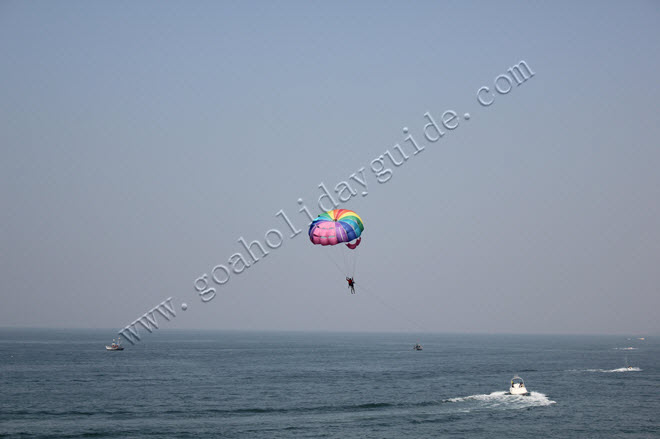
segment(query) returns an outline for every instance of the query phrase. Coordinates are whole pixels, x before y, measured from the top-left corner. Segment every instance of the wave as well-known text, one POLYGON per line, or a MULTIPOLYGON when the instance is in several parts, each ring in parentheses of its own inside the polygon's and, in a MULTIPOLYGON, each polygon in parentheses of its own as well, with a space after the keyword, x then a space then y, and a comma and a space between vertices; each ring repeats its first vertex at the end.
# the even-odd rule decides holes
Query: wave
POLYGON ((467 403, 474 402, 479 404, 486 408, 491 408, 516 409, 533 407, 538 406, 546 406, 557 403, 556 401, 550 400, 545 394, 537 392, 532 392, 528 395, 524 396, 520 395, 511 395, 504 391, 499 391, 488 394, 480 394, 462 397, 447 399, 446 402, 455 403, 467 403))
POLYGON ((625 347, 621 348, 612 348, 615 350, 636 350, 639 348, 631 347, 625 347))
MULTIPOLYGON (((399 406, 399 404, 383 402, 373 402, 373 403, 339 405, 328 405, 303 407, 299 406, 287 407, 249 407, 229 409, 215 408, 208 408, 200 412, 216 414, 243 414, 247 415, 252 414, 271 414, 294 413, 316 413, 339 412, 349 411, 349 412, 377 410, 399 406)), ((163 412, 169 415, 174 414, 182 414, 186 412, 176 410, 172 410, 163 412)))
POLYGON ((133 414, 133 412, 124 409, 112 410, 101 410, 97 411, 74 409, 60 408, 62 409, 10 409, 0 410, 0 415, 23 416, 33 417, 54 416, 105 416, 114 417, 133 414))
MULTIPOLYGON (((338 405, 299 407, 254 407, 232 408, 217 408, 211 407, 197 411, 196 415, 257 415, 303 413, 364 412, 377 411, 405 405, 396 403, 378 402, 370 403, 338 405)), ((0 415, 36 417, 49 416, 71 416, 75 417, 88 416, 115 417, 119 415, 127 418, 136 415, 145 415, 141 410, 102 410, 96 411, 88 410, 62 409, 48 410, 28 410, 24 409, 12 410, 0 410, 0 415)), ((157 406, 149 409, 155 414, 169 416, 190 416, 190 411, 183 409, 160 410, 157 406)))

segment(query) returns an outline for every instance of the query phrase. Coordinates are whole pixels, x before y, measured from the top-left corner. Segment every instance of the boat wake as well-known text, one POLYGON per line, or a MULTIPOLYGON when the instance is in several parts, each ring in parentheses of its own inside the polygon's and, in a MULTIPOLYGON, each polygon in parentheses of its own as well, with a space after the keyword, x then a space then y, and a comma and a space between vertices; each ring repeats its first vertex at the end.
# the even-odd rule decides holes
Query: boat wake
POLYGON ((521 409, 525 408, 546 406, 557 403, 551 400, 544 394, 537 392, 531 392, 528 396, 516 395, 511 395, 504 391, 498 391, 488 394, 482 394, 453 398, 446 400, 446 402, 463 404, 471 406, 476 404, 479 408, 512 409, 521 409))
POLYGON ((605 369, 596 369, 574 370, 569 371, 571 372, 581 372, 604 373, 611 373, 634 372, 641 372, 642 370, 641 368, 637 367, 624 367, 620 368, 607 370, 605 369))
POLYGON ((626 347, 620 348, 616 347, 618 348, 612 348, 615 350, 636 350, 639 348, 631 347, 626 347))

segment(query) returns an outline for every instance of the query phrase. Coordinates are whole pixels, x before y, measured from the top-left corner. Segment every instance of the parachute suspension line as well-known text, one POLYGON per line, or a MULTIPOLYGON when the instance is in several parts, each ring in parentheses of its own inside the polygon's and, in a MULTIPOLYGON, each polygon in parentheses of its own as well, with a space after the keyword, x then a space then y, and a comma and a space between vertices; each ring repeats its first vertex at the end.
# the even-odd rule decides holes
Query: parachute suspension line
POLYGON ((350 277, 354 277, 356 272, 356 267, 358 255, 355 250, 343 249, 341 250, 344 251, 345 263, 346 270, 350 272, 350 277))
POLYGON ((353 275, 355 274, 356 270, 357 255, 353 255, 353 265, 352 269, 353 275))
POLYGON ((356 266, 358 255, 358 253, 354 253, 355 249, 360 245, 362 237, 358 237, 353 244, 349 242, 344 245, 351 251, 346 250, 346 260, 345 265, 351 273, 351 277, 354 277, 356 270, 356 266))
POLYGON ((428 328, 414 320, 411 319, 404 315, 400 310, 386 302, 384 299, 368 288, 364 288, 364 283, 361 283, 359 288, 361 292, 364 291, 370 296, 377 300, 382 305, 390 310, 419 330, 423 332, 431 332, 428 328))
POLYGON ((343 262, 343 266, 344 266, 346 271, 347 271, 346 275, 351 278, 352 274, 349 267, 350 267, 348 263, 348 256, 346 251, 344 251, 345 249, 341 247, 337 249, 340 250, 343 262))
POLYGON ((349 272, 347 273, 348 277, 354 277, 355 273, 355 268, 356 254, 352 253, 353 251, 346 248, 340 248, 342 254, 345 270, 349 272))
POLYGON ((325 255, 333 264, 342 275, 346 275, 345 271, 339 266, 335 260, 331 257, 329 253, 325 252, 323 252, 325 255))

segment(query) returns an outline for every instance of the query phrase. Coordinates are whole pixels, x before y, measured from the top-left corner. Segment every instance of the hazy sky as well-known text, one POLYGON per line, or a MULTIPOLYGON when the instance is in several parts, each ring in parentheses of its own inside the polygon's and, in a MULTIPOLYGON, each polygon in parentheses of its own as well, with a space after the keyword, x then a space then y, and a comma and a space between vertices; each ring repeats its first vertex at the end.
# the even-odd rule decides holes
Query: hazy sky
POLYGON ((660 26, 660 5, 656 2, 307 2, 174 2, 0 1, 1 281, 0 326, 123 328, 171 295, 178 316, 163 328, 278 329, 392 331, 649 334, 660 332, 660 26), (316 217, 321 182, 330 190, 363 167, 367 188, 349 180, 356 195, 340 206, 358 212, 366 224, 362 243, 356 251, 358 295, 349 295, 343 275, 320 248, 309 243, 299 197, 316 217), (214 300, 203 304, 193 282, 227 260, 240 251, 252 265, 220 287, 214 300), (282 232, 282 244, 254 265, 237 239, 263 241, 270 228, 282 232), (506 94, 494 92, 494 80, 523 59, 535 75, 506 94), (446 110, 456 111, 458 127, 433 144, 423 137, 427 111, 439 122, 446 110), (384 158, 392 179, 379 184, 370 163, 389 150, 397 161, 396 143, 410 156, 399 168, 384 158), (487 107, 476 101, 481 86, 490 87, 493 104, 487 107), (303 232, 292 238, 280 210, 303 232), (415 156, 403 128, 425 149, 415 156))

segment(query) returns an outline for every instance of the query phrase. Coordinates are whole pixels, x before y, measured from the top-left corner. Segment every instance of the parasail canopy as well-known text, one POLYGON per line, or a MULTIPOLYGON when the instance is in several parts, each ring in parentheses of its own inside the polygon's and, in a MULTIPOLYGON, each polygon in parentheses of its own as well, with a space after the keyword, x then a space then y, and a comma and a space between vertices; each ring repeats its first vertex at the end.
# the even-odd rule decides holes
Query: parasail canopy
POLYGON ((353 249, 359 245, 361 235, 364 229, 361 218, 353 211, 345 209, 336 209, 321 214, 310 224, 309 231, 310 241, 316 245, 335 245, 341 243, 346 243, 349 248, 353 249), (354 244, 347 244, 357 239, 354 244))

